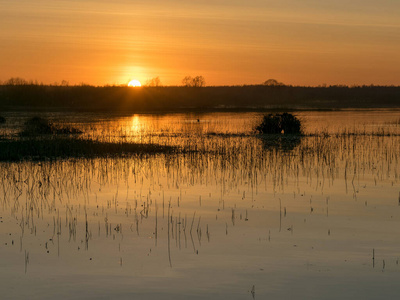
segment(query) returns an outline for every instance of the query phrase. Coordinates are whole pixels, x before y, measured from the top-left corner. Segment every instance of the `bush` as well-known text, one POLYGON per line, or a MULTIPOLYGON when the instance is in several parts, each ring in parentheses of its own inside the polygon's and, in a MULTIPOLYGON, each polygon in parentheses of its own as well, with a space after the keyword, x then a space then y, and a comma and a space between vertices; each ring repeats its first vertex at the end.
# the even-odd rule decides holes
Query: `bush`
POLYGON ((0 116, 0 124, 4 124, 6 121, 6 119, 2 116, 0 116))
POLYGON ((264 116, 262 123, 256 127, 256 132, 263 134, 286 134, 299 135, 302 133, 301 124, 300 120, 292 114, 286 113, 280 114, 271 114, 264 116))
POLYGON ((24 124, 24 128, 23 132, 27 135, 36 134, 53 134, 55 130, 55 129, 51 122, 47 120, 40 117, 34 117, 27 120, 24 124))
POLYGON ((34 136, 38 135, 59 134, 78 134, 83 132, 75 128, 71 127, 65 127, 61 128, 54 125, 46 119, 39 117, 33 117, 25 122, 23 131, 21 133, 22 136, 34 136))

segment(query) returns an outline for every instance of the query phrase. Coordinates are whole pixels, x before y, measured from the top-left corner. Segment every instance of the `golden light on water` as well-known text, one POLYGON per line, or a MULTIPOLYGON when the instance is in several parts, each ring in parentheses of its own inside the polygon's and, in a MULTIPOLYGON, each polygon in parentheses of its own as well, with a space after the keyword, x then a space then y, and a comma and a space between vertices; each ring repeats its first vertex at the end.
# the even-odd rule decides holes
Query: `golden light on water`
POLYGON ((141 125, 141 121, 138 115, 134 115, 132 118, 132 121, 130 129, 131 130, 131 134, 138 134, 140 133, 141 125))
POLYGON ((129 87, 141 87, 141 85, 140 81, 139 81, 135 79, 133 80, 131 80, 128 84, 129 87))

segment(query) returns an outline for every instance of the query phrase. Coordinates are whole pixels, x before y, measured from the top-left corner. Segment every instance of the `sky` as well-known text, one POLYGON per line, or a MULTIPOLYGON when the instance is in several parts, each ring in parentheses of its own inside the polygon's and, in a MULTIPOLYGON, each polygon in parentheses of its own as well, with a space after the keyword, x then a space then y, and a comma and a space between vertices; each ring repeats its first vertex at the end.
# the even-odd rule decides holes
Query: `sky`
POLYGON ((355 84, 400 85, 400 0, 204 0, 200 1, 160 0, 0 0, 0 82, 13 76, 45 83, 53 83, 65 80, 72 84, 86 83, 96 85, 125 84, 133 78, 143 83, 152 78, 159 77, 163 85, 180 85, 183 77, 203 75, 207 85, 231 85, 258 84, 272 78, 286 84, 315 86, 323 84, 355 84))

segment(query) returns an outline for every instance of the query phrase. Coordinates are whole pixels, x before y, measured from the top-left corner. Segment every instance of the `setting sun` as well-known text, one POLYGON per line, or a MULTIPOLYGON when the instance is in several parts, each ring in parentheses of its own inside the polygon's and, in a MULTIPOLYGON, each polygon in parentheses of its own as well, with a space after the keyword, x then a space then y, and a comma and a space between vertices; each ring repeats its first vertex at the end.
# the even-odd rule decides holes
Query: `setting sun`
POLYGON ((131 80, 128 84, 128 86, 133 87, 140 87, 141 85, 141 83, 137 80, 131 80))

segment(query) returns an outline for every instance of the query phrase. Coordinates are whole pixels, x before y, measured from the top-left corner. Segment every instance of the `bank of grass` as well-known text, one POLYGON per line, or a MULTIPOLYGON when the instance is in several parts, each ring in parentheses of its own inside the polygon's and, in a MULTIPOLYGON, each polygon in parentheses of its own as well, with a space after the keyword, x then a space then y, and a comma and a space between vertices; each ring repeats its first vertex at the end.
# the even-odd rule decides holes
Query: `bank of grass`
POLYGON ((18 135, 13 138, 8 138, 4 137, 0 138, 0 161, 42 160, 50 160, 74 158, 118 157, 130 155, 143 155, 163 153, 173 153, 177 151, 176 147, 156 145, 157 144, 142 144, 123 142, 105 142, 80 138, 82 131, 66 124, 55 124, 47 119, 37 116, 27 120, 18 135))
POLYGON ((65 159, 72 158, 85 158, 108 157, 113 157, 135 155, 169 154, 177 152, 177 148, 168 146, 164 146, 153 144, 139 144, 123 142, 117 143, 94 141, 81 139, 77 137, 67 137, 53 136, 49 138, 7 139, 0 140, 0 161, 13 161, 32 160, 32 161, 65 159))

